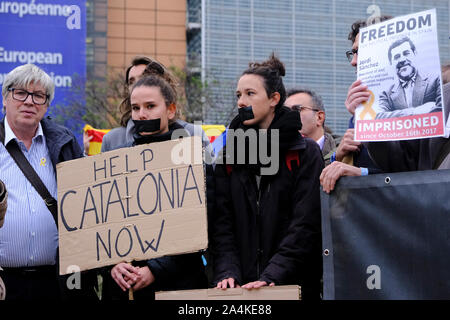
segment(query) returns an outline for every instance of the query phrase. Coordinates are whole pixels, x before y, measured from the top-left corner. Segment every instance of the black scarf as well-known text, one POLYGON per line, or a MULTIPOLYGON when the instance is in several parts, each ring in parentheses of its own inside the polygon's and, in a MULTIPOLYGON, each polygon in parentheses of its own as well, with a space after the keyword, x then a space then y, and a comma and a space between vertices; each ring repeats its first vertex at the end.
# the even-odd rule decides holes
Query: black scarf
MULTIPOLYGON (((302 137, 299 132, 302 126, 299 113, 283 106, 275 109, 275 115, 267 131, 267 144, 268 156, 270 157, 270 151, 279 152, 280 156, 299 141, 302 137), (279 139, 278 144, 272 151, 271 140, 272 130, 279 130, 279 139)), ((235 154, 230 156, 234 157, 233 166, 241 167, 244 166, 257 173, 259 172, 261 167, 263 166, 259 158, 259 148, 260 134, 258 126, 247 126, 242 123, 238 114, 231 122, 229 128, 234 130, 241 129, 245 131, 250 130, 256 130, 258 156, 257 156, 257 164, 250 163, 249 150, 250 150, 249 139, 245 139, 245 146, 240 145, 231 140, 236 138, 227 134, 227 145, 235 143, 235 154), (245 163, 241 164, 237 164, 237 153, 245 151, 245 163)), ((222 156, 226 159, 226 147, 224 147, 222 156)))

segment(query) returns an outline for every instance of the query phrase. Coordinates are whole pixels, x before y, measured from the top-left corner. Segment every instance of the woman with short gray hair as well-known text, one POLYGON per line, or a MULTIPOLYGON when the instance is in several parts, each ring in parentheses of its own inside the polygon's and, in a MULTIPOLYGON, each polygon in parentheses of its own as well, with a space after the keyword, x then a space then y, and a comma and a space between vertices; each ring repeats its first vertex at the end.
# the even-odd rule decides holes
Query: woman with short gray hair
MULTIPOLYGON (((2 96, 4 100, 9 92, 9 89, 13 86, 17 86, 25 88, 32 83, 40 83, 47 93, 48 97, 48 105, 50 105, 54 97, 55 90, 55 86, 50 76, 37 66, 33 64, 25 64, 14 69, 6 76, 4 81, 2 85, 2 96)), ((3 114, 6 114, 5 106, 3 106, 3 114)))

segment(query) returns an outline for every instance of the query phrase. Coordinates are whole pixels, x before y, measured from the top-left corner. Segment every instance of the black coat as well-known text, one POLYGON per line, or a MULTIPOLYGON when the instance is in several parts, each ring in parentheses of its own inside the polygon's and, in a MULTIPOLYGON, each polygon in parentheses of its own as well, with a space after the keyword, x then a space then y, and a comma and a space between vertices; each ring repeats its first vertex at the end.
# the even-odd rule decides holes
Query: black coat
MULTIPOLYGON (((215 187, 216 208, 214 216, 210 218, 210 246, 213 256, 215 275, 215 283, 232 276, 240 285, 259 280, 278 285, 297 284, 302 286, 303 297, 319 297, 320 283, 322 273, 320 192, 319 177, 324 165, 320 149, 316 142, 296 134, 285 149, 280 150, 280 167, 275 175, 261 176, 260 195, 259 197, 254 173, 250 166, 217 164, 215 170, 215 187), (288 149, 298 153, 299 167, 292 161, 290 170, 287 164, 286 155, 288 149)), ((288 111, 283 108, 278 119, 289 116, 294 118, 300 123, 299 114, 294 112, 287 115, 288 111)), ((299 128, 293 128, 297 134, 299 128)), ((284 139, 281 135, 280 142, 284 139)))

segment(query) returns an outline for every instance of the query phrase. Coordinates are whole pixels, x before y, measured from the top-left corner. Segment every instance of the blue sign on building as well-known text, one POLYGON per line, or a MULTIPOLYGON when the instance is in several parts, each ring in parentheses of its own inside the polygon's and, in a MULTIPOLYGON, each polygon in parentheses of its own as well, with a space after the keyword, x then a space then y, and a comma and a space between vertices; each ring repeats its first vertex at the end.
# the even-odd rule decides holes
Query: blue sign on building
MULTIPOLYGON (((55 98, 49 108, 48 114, 58 117, 67 126, 74 130, 79 140, 81 135, 83 109, 75 112, 68 112, 64 109, 69 95, 73 95, 73 87, 81 84, 86 76, 86 0, 47 0, 5 1, 1 0, 0 5, 0 86, 2 85, 5 77, 15 67, 28 63, 33 63, 47 72, 52 78, 55 84, 55 98)), ((85 99, 81 95, 79 99, 85 99)))

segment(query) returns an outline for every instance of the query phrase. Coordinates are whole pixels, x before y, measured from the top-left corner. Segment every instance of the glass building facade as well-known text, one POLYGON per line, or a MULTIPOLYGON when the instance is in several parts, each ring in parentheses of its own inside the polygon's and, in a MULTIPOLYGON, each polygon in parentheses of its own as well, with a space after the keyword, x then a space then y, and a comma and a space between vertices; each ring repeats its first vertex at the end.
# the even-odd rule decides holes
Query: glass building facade
POLYGON ((363 0, 350 0, 345 1, 327 0, 188 0, 189 16, 202 21, 201 32, 196 33, 191 46, 188 42, 188 58, 201 56, 202 77, 207 81, 215 104, 206 106, 204 112, 204 122, 209 123, 228 124, 236 112, 235 88, 238 77, 247 68, 249 61, 264 61, 273 50, 285 64, 287 72, 284 81, 287 89, 297 86, 311 88, 323 97, 326 109, 326 124, 336 133, 344 133, 347 128, 350 116, 344 104, 349 86, 356 78, 355 69, 351 67, 345 55, 352 43, 347 39, 351 24, 356 20, 369 18, 373 12, 367 9, 372 5, 377 6, 382 14, 398 16, 433 8, 437 9, 440 55, 442 63, 450 62, 450 47, 449 43, 450 27, 449 21, 450 7, 450 0, 379 0, 375 1, 363 0))

